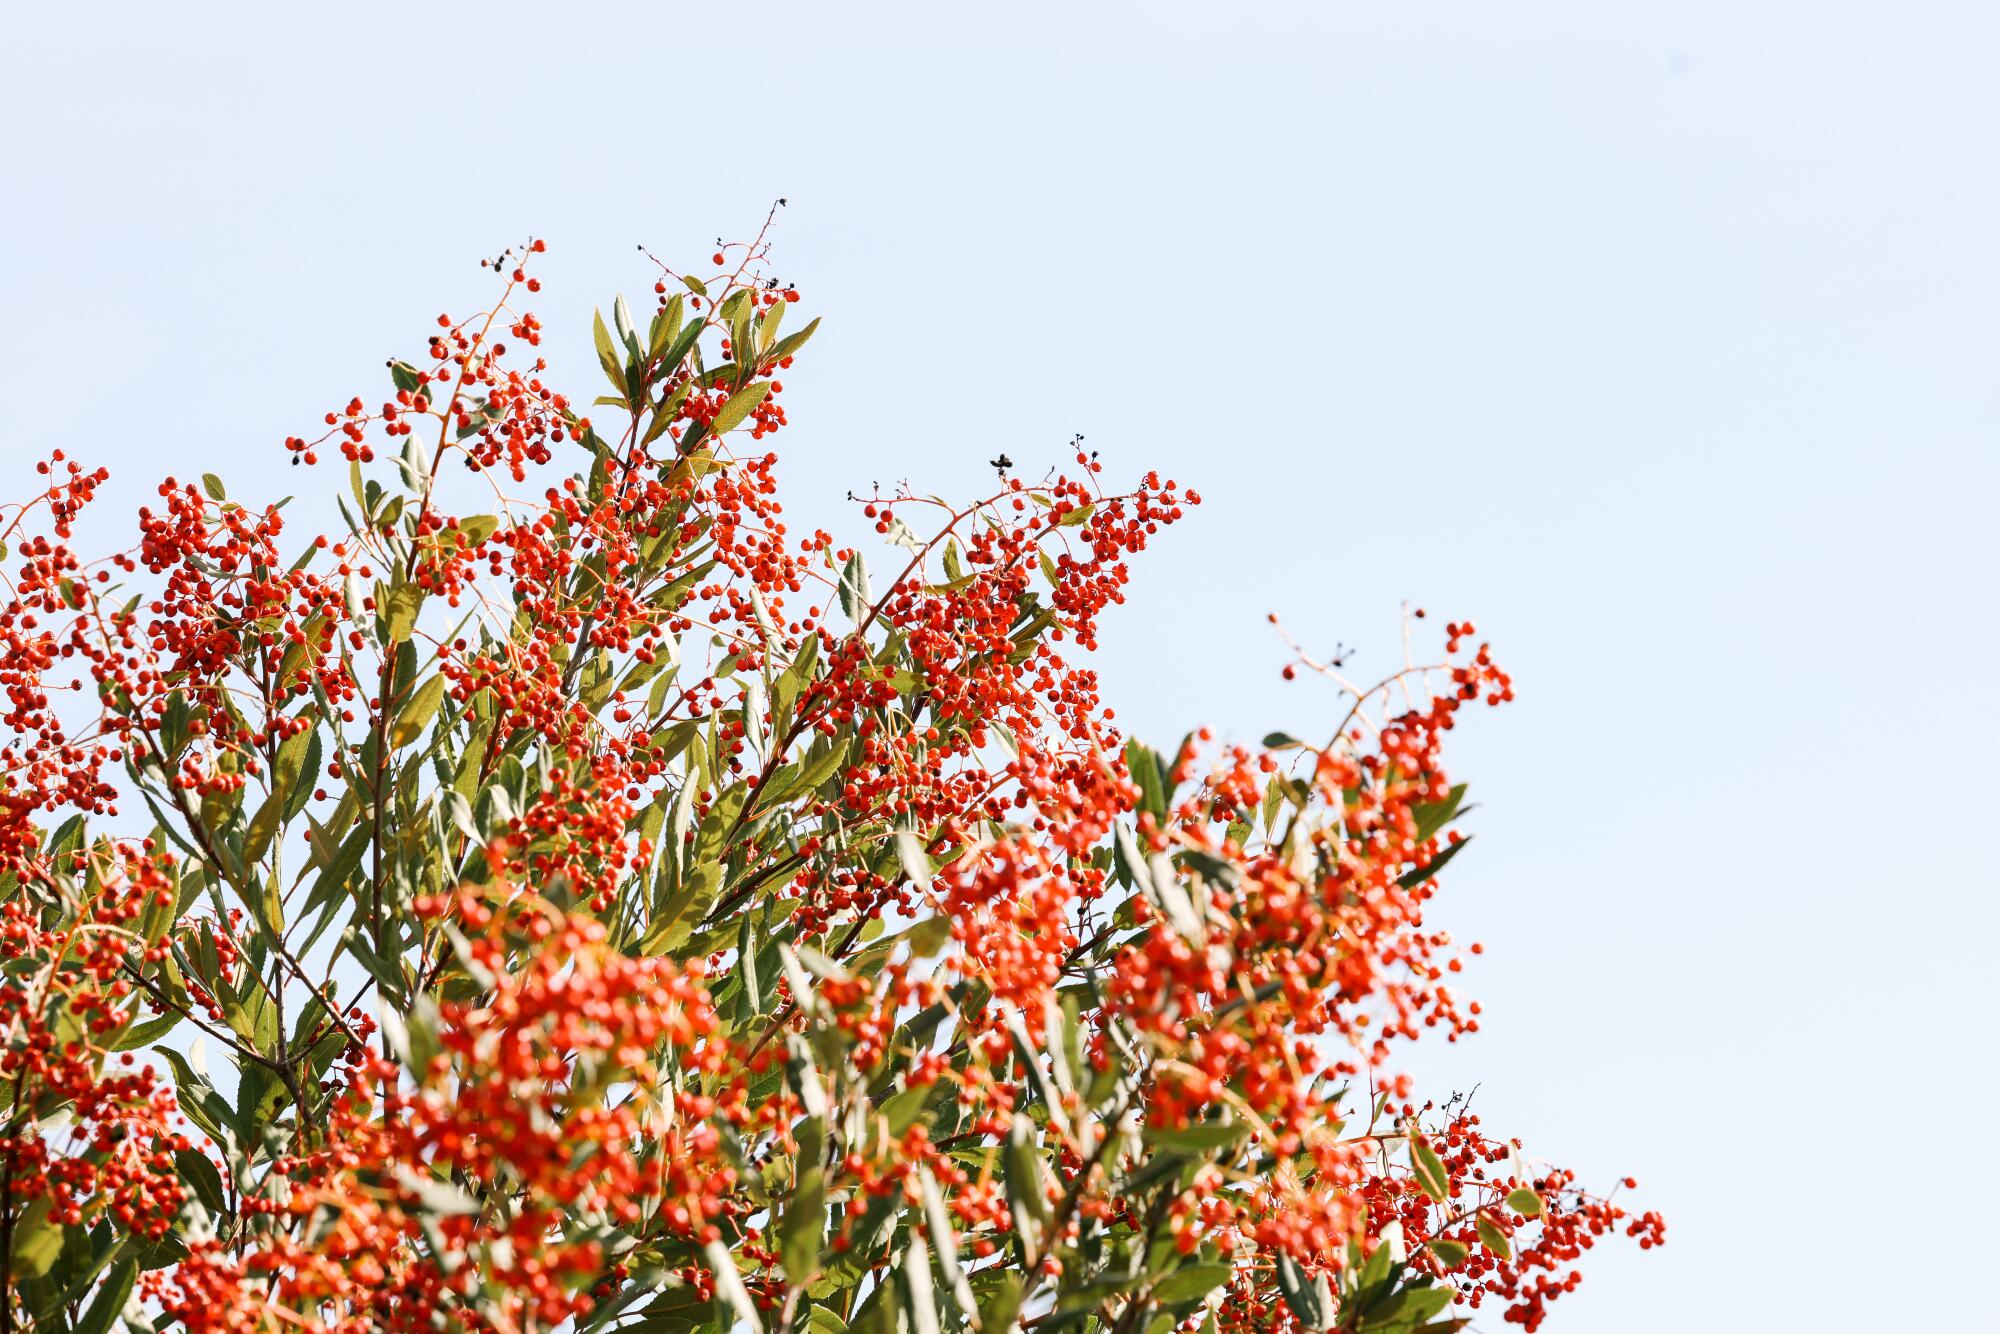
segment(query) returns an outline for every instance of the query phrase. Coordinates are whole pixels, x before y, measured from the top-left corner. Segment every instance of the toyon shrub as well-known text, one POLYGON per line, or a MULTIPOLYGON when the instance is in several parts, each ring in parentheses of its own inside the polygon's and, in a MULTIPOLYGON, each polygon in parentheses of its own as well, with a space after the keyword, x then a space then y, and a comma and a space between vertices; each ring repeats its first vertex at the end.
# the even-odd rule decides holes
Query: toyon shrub
POLYGON ((1439 751, 1463 712, 1513 692, 1471 623, 1444 624, 1437 650, 1371 687, 1297 651, 1341 692, 1319 745, 1276 734, 1254 749, 1195 734, 1159 750, 1121 734, 1086 659, 1141 550, 1200 501, 1171 479, 1108 484, 1094 455, 963 504, 902 492, 856 501, 873 534, 854 542, 785 525, 768 440, 787 425, 782 376, 813 335, 757 235, 685 276, 661 265, 647 319, 618 302, 594 339, 609 391, 586 404, 557 391, 540 356, 532 243, 493 262, 503 288, 490 310, 438 322, 381 399, 354 398, 286 447, 337 495, 345 530, 299 540, 278 505, 238 503, 216 477, 162 482, 129 550, 91 561, 71 550, 72 524, 107 475, 53 453, 32 501, 0 510, 0 759, 0 1329, 80 1330, 1083 1332, 1452 1330, 1487 1308, 1533 1330, 1602 1236, 1660 1243, 1664 1229, 1488 1131, 1462 1098, 1428 1101, 1393 1066, 1403 1041, 1476 1031, 1479 1009, 1449 986, 1461 960, 1429 910, 1464 807, 1439 751))

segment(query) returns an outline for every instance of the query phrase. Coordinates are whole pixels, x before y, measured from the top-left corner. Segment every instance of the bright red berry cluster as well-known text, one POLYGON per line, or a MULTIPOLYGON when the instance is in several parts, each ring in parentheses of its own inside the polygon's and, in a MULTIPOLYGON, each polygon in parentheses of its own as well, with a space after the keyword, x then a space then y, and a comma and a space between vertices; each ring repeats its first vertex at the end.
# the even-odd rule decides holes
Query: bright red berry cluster
POLYGON ((857 500, 870 542, 787 528, 768 438, 788 426, 779 379, 811 336, 759 237, 717 249, 707 276, 660 268, 644 323, 620 300, 592 337, 607 389, 585 415, 549 382, 527 245, 500 257, 501 298, 472 318, 440 316, 423 352, 287 446, 297 463, 336 468, 345 529, 291 545, 279 506, 232 502, 218 478, 161 484, 130 551, 87 563, 69 549, 72 520, 104 478, 56 455, 33 502, 1 512, 0 997, 11 1031, 1 1055, 0 1218, 10 1328, 136 1307, 186 1330, 728 1330, 1418 1330, 1493 1301, 1533 1329, 1595 1241, 1618 1231, 1656 1245, 1664 1228, 1486 1133, 1461 1101, 1427 1102, 1395 1067, 1402 1042, 1478 1030, 1451 935, 1433 920, 1439 873, 1466 847, 1443 746, 1469 705, 1510 700, 1514 686, 1469 621, 1446 624, 1442 654, 1361 686, 1301 648, 1285 673, 1326 678, 1338 699, 1325 741, 1222 745, 1205 729, 1162 751, 1122 734, 1088 659, 1142 552, 1201 497, 1155 472, 1116 490, 1094 454, 961 505, 900 491, 857 500), (137 809, 137 828, 88 830, 137 809))

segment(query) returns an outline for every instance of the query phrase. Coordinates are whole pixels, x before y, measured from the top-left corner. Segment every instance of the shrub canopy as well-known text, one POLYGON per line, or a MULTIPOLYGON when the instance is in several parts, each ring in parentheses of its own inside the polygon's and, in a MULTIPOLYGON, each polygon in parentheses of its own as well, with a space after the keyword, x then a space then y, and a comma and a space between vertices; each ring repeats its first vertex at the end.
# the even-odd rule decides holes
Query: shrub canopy
POLYGON ((162 482, 129 550, 89 561, 70 549, 71 523, 105 475, 54 453, 33 500, 0 511, 0 682, 6 698, 0 772, 0 1233, 5 1329, 350 1330, 1202 1331, 1452 1329, 1489 1301, 1532 1329, 1597 1237, 1663 1231, 1485 1129, 1463 1100, 1428 1102, 1394 1068, 1400 1042, 1476 1030, 1478 1009, 1448 985, 1461 961, 1431 912, 1437 876, 1464 846, 1441 744, 1470 706, 1507 700, 1512 685, 1469 623, 1411 622, 1429 654, 1372 686, 1300 653, 1340 694, 1318 740, 1219 745, 1205 729, 1159 749, 1120 733, 1086 657, 1141 552, 1200 499, 1157 473, 1112 485, 1090 452, 1036 482, 1000 467, 990 494, 962 503, 901 492, 860 499, 865 541, 786 528, 767 442, 787 425, 782 376, 814 334, 759 238, 719 250, 699 276, 661 269, 645 319, 619 300, 593 331, 607 391, 586 404, 553 387, 526 299, 536 243, 502 257, 494 306, 438 325, 378 401, 356 397, 286 447, 340 496, 345 531, 298 540, 279 506, 237 502, 217 477, 162 482))

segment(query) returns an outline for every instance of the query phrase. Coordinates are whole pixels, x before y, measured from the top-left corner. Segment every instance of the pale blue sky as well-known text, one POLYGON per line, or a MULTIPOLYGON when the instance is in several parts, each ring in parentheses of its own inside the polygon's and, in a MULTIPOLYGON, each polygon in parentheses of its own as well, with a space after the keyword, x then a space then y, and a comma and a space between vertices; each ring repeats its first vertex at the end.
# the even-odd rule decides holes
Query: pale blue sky
POLYGON ((1419 1062, 1440 1083, 1481 1084, 1488 1123, 1602 1181, 1630 1171, 1672 1222, 1665 1252, 1606 1251, 1550 1330, 1986 1328, 1992 1160, 1979 1142, 2000 1089, 1990 1025, 1994 718, 1996 410, 2000 410, 2000 11, 1972 4, 1676 3, 610 6, 8 5, 1 54, 0 484, 20 491, 32 456, 56 444, 116 471, 106 510, 127 517, 159 472, 221 471, 244 498, 330 478, 285 468, 279 442, 355 391, 379 393, 384 357, 420 349, 429 318, 487 296, 476 259, 531 233, 546 236, 548 350, 579 389, 593 381, 588 310, 651 281, 633 242, 682 258, 753 230, 773 196, 788 195, 777 261, 827 323, 789 381, 788 498, 802 522, 828 522, 847 488, 905 478, 924 491, 970 492, 1000 449, 1037 473, 1080 431, 1119 475, 1158 465, 1210 501, 1146 556, 1137 593, 1109 627, 1101 669, 1126 721, 1158 740, 1205 720, 1239 736, 1322 723, 1326 696, 1278 682, 1273 609, 1319 646, 1359 645, 1358 672, 1392 662, 1400 600, 1478 618, 1518 677, 1521 701, 1461 735, 1481 841, 1448 878, 1443 920, 1491 945, 1470 984, 1489 1004, 1485 1035, 1419 1062))

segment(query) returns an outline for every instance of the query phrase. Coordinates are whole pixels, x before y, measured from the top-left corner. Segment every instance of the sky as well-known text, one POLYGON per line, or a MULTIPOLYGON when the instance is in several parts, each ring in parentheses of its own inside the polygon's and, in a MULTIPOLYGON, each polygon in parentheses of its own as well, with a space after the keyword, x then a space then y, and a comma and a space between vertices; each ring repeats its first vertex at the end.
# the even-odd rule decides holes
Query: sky
POLYGON ((2000 11, 1968 3, 1154 3, 1143 5, 8 5, 0 51, 0 492, 21 494, 49 448, 114 470, 92 532, 120 536, 162 473, 220 472, 238 499, 298 493, 307 513, 339 474, 289 469, 280 443, 353 394, 380 395, 385 357, 420 352, 433 317, 490 299, 478 259, 533 235, 548 238, 540 305, 557 378, 594 394, 589 311, 653 281, 635 245, 699 265, 717 237, 747 238, 782 195, 774 265, 826 322, 787 380, 785 497, 797 524, 857 527, 841 498, 874 483, 971 496, 1002 450, 1036 476, 1081 432, 1117 478, 1158 467, 1207 501, 1145 553, 1097 661, 1122 723, 1162 745, 1203 722, 1234 738, 1323 729, 1335 701, 1324 683, 1282 683, 1270 611, 1317 651, 1350 645, 1356 674, 1395 667, 1403 602, 1477 621, 1517 680, 1518 702, 1459 729, 1454 766, 1479 804, 1435 918, 1489 949, 1469 972, 1486 1031, 1413 1060, 1434 1087, 1472 1088, 1487 1127, 1603 1183, 1630 1173, 1670 1224, 1664 1251, 1601 1250, 1549 1330, 1866 1330, 1994 1323, 1979 1277, 1998 1177, 1979 1139, 2000 1091, 1991 1026, 1993 708, 1977 680, 1995 664, 2000 303, 2000 11))

